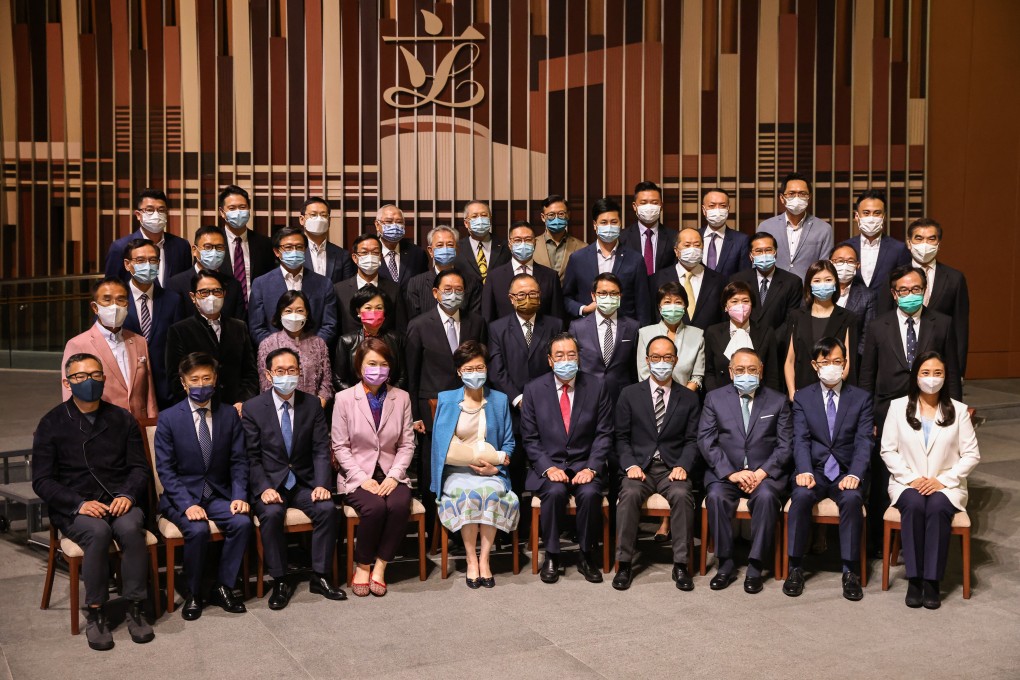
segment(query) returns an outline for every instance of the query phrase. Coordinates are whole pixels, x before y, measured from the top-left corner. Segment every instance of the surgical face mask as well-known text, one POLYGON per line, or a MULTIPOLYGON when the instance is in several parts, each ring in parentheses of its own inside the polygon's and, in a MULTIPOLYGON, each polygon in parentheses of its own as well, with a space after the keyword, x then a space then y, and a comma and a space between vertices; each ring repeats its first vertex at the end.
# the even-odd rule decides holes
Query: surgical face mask
POLYGON ((841 284, 847 284, 851 282, 855 276, 857 269, 855 265, 846 262, 842 262, 834 265, 837 272, 838 279, 841 284))
POLYGON ((224 298, 211 295, 205 298, 197 298, 197 306, 201 313, 207 316, 211 316, 219 313, 223 306, 224 298))
POLYGON ((647 225, 651 225, 658 222, 661 214, 661 206, 653 204, 643 204, 637 207, 636 212, 638 218, 640 222, 647 225))
POLYGON ((522 243, 517 243, 511 244, 511 250, 514 257, 518 262, 527 262, 531 260, 535 251, 535 243, 520 242, 522 243))
POLYGON ((859 218, 859 228, 862 234, 869 238, 873 238, 882 232, 884 227, 884 218, 879 216, 867 216, 859 218))
POLYGON ((736 388, 741 395, 745 395, 753 393, 759 386, 760 382, 759 376, 747 374, 743 374, 734 376, 733 383, 736 388))
POLYGON ((284 396, 288 396, 294 392, 297 386, 299 380, 299 376, 285 375, 282 376, 272 375, 272 383, 275 390, 280 394, 284 396))
POLYGON ((300 250, 281 252, 281 261, 284 266, 289 269, 297 269, 302 267, 305 262, 305 252, 300 250))
POLYGON ((147 231, 154 234, 158 234, 164 231, 167 223, 167 215, 164 213, 154 212, 151 214, 143 212, 140 222, 141 226, 147 231))
POLYGON ((365 383, 372 386, 380 386, 388 381, 390 370, 388 366, 365 366, 362 371, 362 378, 365 383))
POLYGON ((660 314, 664 322, 670 325, 678 324, 683 318, 685 311, 685 307, 680 304, 665 304, 660 307, 660 314))
POLYGON ((397 242, 404 238, 405 234, 405 229, 403 224, 399 223, 382 223, 382 236, 384 240, 391 242, 397 242))
POLYGON ((477 239, 483 239, 491 232, 491 221, 489 217, 474 217, 469 222, 469 229, 472 235, 477 239))
POLYGON ((917 312, 923 304, 923 294, 909 294, 897 299, 897 306, 906 314, 911 315, 917 312))
POLYGON ((567 219, 558 217, 551 218, 546 218, 545 224, 548 231, 554 234, 560 233, 566 230, 568 225, 567 219))
POLYGON ((746 303, 741 303, 730 306, 726 311, 731 320, 738 325, 743 325, 749 317, 751 309, 751 305, 746 303))
POLYGON ((464 292, 460 291, 446 291, 441 293, 440 298, 440 303, 442 307, 452 313, 460 308, 464 300, 464 292))
POLYGON ((679 261, 688 268, 691 268, 701 263, 703 252, 702 248, 694 247, 682 249, 679 254, 679 261))
POLYGON ((801 197, 795 197, 786 199, 786 207, 788 212, 793 215, 801 215, 806 211, 808 204, 808 200, 801 197))
POLYGON ((281 315, 281 323, 286 330, 290 332, 298 332, 305 326, 307 318, 306 315, 293 313, 289 313, 281 315))
POLYGON ((621 231, 619 225, 598 225, 596 228, 597 237, 605 243, 612 243, 618 240, 621 231))
POLYGON ((821 301, 826 301, 832 298, 836 290, 835 284, 831 283, 812 283, 810 286, 812 296, 821 301))
POLYGON ((918 385, 922 392, 926 394, 935 394, 939 392, 943 386, 944 382, 944 377, 940 376, 926 376, 918 378, 918 385))
POLYGON ((523 300, 511 300, 511 303, 517 313, 526 318, 535 313, 540 309, 541 303, 540 299, 533 299, 529 297, 523 300))
POLYGON ((619 309, 621 302, 621 296, 596 296, 596 306, 599 311, 606 316, 610 316, 619 309))
POLYGON ((706 219, 708 225, 715 229, 717 229, 726 223, 729 215, 729 212, 727 208, 713 208, 705 211, 706 219))
POLYGON ((910 250, 914 260, 922 264, 928 264, 935 259, 938 251, 938 245, 934 245, 925 243, 911 245, 910 250))
POLYGON ((776 265, 776 256, 773 254, 762 254, 753 256, 753 265, 756 270, 763 273, 770 271, 776 265))
POLYGON ((674 364, 670 362, 661 361, 659 362, 653 362, 649 364, 650 373, 660 382, 665 382, 673 373, 674 364))
POLYGON ((211 399, 215 392, 215 385, 205 385, 207 386, 186 387, 189 399, 194 402, 200 404, 208 402, 211 399))
POLYGON ((360 319, 364 325, 370 328, 378 328, 383 324, 385 317, 385 310, 363 310, 360 314, 360 319))
POLYGON ((367 255, 359 255, 357 263, 358 268, 367 275, 372 276, 378 271, 381 263, 381 256, 374 254, 367 255))
POLYGON ((556 361, 553 365, 553 373, 559 378, 564 381, 568 381, 574 378, 578 371, 578 361, 567 360, 565 361, 556 361))
POLYGON ((133 268, 132 277, 138 282, 144 285, 152 283, 158 276, 158 272, 159 266, 149 263, 142 264, 133 264, 133 268))
POLYGON ((122 327, 128 313, 127 307, 114 304, 103 306, 97 304, 97 315, 101 324, 108 328, 118 328, 122 327))
POLYGON ((433 258, 436 265, 441 266, 445 266, 454 262, 456 255, 456 247, 439 247, 433 249, 433 258))
POLYGON ((305 230, 309 233, 315 235, 325 234, 329 226, 329 218, 318 216, 313 217, 306 218, 304 225, 305 230))
POLYGON ((83 402, 94 402, 100 400, 104 390, 105 382, 97 381, 90 377, 79 383, 70 383, 70 391, 74 397, 83 402))
POLYGON ((225 219, 228 224, 237 229, 244 228, 248 223, 250 216, 250 211, 246 209, 242 210, 230 210, 225 212, 225 219))
POLYGON ((830 364, 817 368, 817 374, 821 382, 828 386, 832 386, 837 384, 842 380, 843 368, 844 367, 830 364))
POLYGON ((211 250, 198 250, 198 260, 204 269, 218 270, 223 263, 225 258, 225 251, 211 250))
POLYGON ((483 387, 486 381, 487 375, 486 371, 465 373, 461 374, 462 381, 467 388, 476 389, 483 387))

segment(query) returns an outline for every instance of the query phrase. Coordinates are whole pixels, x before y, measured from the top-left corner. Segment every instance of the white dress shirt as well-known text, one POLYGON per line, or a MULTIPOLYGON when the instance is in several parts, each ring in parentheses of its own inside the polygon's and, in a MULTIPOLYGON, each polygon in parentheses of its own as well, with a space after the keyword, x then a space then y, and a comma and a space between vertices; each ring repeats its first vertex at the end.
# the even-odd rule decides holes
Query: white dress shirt
POLYGON ((295 407, 293 391, 290 396, 285 399, 281 397, 274 388, 272 391, 277 417, 282 430, 283 406, 285 402, 289 404, 289 408, 291 423, 291 429, 293 434, 295 407))
POLYGON ((210 319, 202 314, 202 316, 215 333, 218 342, 221 340, 221 332, 222 326, 221 319, 222 317, 215 319, 210 319))
POLYGON ((934 288, 934 283, 936 272, 936 267, 937 263, 934 260, 927 265, 921 265, 914 262, 914 266, 920 266, 925 271, 927 282, 923 298, 923 302, 924 306, 928 306, 932 292, 934 288))
POLYGON ((865 284, 870 286, 877 264, 882 236, 880 235, 871 241, 866 237, 861 235, 861 251, 860 255, 861 265, 860 273, 865 284))
POLYGON ((599 273, 612 273, 614 266, 618 246, 618 242, 614 245, 608 257, 603 254, 601 244, 596 246, 596 252, 598 268, 599 273))
POLYGON ((835 304, 840 307, 845 308, 846 307, 853 284, 851 281, 851 284, 846 287, 844 291, 841 286, 839 296, 835 304))
POLYGON ((379 277, 377 273, 375 278, 371 280, 367 280, 363 278, 363 273, 359 270, 356 276, 356 283, 358 291, 366 285, 371 284, 379 287, 379 277))
POLYGON ((906 356, 907 318, 913 318, 915 335, 919 342, 920 336, 920 319, 923 306, 912 315, 908 315, 897 307, 897 317, 904 354, 906 356))
POLYGON ((326 250, 328 241, 324 239, 321 245, 317 245, 309 238, 308 245, 308 260, 314 273, 325 276, 327 268, 327 257, 326 250))
POLYGON ((147 231, 143 228, 141 231, 142 235, 152 241, 156 247, 159 259, 158 270, 158 280, 162 286, 165 282, 165 278, 166 258, 164 257, 165 231, 159 232, 160 237, 158 242, 154 239, 152 234, 147 231))
POLYGON ((143 291, 138 288, 133 278, 129 282, 129 289, 131 293, 137 316, 141 324, 141 305, 143 304, 140 298, 143 294, 147 296, 147 300, 145 302, 150 320, 153 320, 153 296, 154 288, 151 284, 148 291, 143 291))
POLYGON ((791 222, 788 214, 786 214, 786 228, 791 262, 796 254, 800 239, 803 232, 802 227, 804 223, 803 217, 798 225, 795 225, 791 222))
POLYGON ((523 263, 514 259, 512 263, 513 271, 514 275, 522 274, 534 275, 534 268, 533 259, 523 263))
POLYGON ((100 332, 107 343, 117 363, 126 384, 130 389, 131 381, 129 373, 128 358, 122 330, 115 333, 112 332, 97 321, 96 324, 100 332))
POLYGON ((235 242, 240 239, 244 260, 246 284, 246 289, 250 294, 251 286, 251 278, 250 251, 247 239, 247 230, 243 231, 240 237, 235 235, 229 227, 224 228, 227 239, 227 247, 226 256, 231 266, 231 273, 233 270, 233 263, 234 251, 236 247, 235 242))
POLYGON ((302 291, 302 286, 304 267, 301 268, 298 272, 294 273, 289 272, 282 264, 280 270, 283 276, 286 286, 289 291, 302 291))

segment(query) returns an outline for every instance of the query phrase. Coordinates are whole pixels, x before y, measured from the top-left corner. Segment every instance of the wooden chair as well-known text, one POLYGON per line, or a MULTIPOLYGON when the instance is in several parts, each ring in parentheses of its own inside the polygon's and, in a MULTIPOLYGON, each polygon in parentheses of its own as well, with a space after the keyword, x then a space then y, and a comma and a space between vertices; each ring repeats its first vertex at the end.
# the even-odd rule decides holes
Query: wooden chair
MULTIPOLYGON (((652 493, 641 507, 641 515, 645 517, 653 517, 659 519, 670 516, 670 507, 666 498, 659 493, 652 493)), ((693 531, 689 538, 688 548, 689 552, 688 561, 693 560, 694 546, 693 531)), ((613 571, 618 573, 619 567, 619 561, 615 560, 613 566, 613 571)))
MULTIPOLYGON (((529 550, 531 554, 532 566, 532 574, 538 574, 540 566, 538 558, 539 534, 539 525, 541 505, 541 500, 536 494, 532 499, 531 507, 532 511, 530 540, 529 541, 529 550)), ((608 500, 603 496, 602 505, 603 537, 603 573, 611 573, 612 565, 610 555, 609 504, 608 500)), ((577 511, 576 502, 572 493, 568 499, 567 514, 576 516, 577 511)))
MULTIPOLYGON (((441 536, 441 579, 448 579, 449 568, 448 566, 449 558, 449 532, 447 528, 442 525, 437 516, 434 525, 434 530, 433 535, 441 536)), ((519 534, 516 527, 511 533, 513 565, 513 575, 520 574, 519 534)), ((436 554, 435 547, 431 553, 436 554)))
MULTIPOLYGON (((701 507, 701 549, 699 571, 700 575, 705 575, 707 571, 707 552, 715 552, 709 530, 707 507, 706 501, 703 501, 701 507)), ((775 580, 782 580, 782 559, 781 554, 783 549, 781 529, 781 521, 777 519, 774 535, 774 564, 773 571, 775 580)), ((734 518, 741 520, 751 520, 751 514, 749 510, 746 498, 740 498, 734 518)))
MULTIPOLYGON (((300 509, 290 506, 286 511, 283 528, 285 535, 311 533, 313 529, 313 524, 310 518, 300 509)), ((264 550, 259 517, 253 514, 253 520, 256 543, 256 564, 257 568, 256 597, 260 598, 264 597, 265 586, 264 581, 264 550)), ((334 588, 339 582, 339 560, 334 546, 333 553, 333 563, 332 580, 334 588)))
MULTIPOLYGON (((419 500, 412 497, 411 504, 411 513, 408 522, 417 523, 419 558, 419 577, 422 582, 427 579, 426 556, 425 508, 419 500)), ((346 534, 347 538, 346 559, 347 581, 348 587, 352 586, 354 573, 354 556, 355 534, 356 529, 360 523, 360 518, 355 510, 350 505, 344 504, 343 510, 347 526, 346 534)))
MULTIPOLYGON (((897 560, 899 549, 901 526, 901 515, 897 508, 890 506, 883 515, 884 524, 882 590, 889 590, 889 580, 890 564, 897 560), (894 542, 893 532, 897 532, 894 542)), ((951 535, 957 535, 961 537, 963 581, 963 599, 970 599, 971 595, 971 521, 967 511, 959 511, 953 516, 951 528, 951 535)))
MULTIPOLYGON (((826 498, 812 506, 812 521, 817 524, 839 526, 839 510, 837 504, 832 499, 826 498)), ((785 580, 789 575, 789 518, 788 514, 792 501, 788 500, 783 509, 783 553, 782 576, 785 580)), ((867 530, 867 507, 862 508, 864 519, 860 542, 860 578, 862 587, 867 587, 867 554, 866 550, 867 530)))

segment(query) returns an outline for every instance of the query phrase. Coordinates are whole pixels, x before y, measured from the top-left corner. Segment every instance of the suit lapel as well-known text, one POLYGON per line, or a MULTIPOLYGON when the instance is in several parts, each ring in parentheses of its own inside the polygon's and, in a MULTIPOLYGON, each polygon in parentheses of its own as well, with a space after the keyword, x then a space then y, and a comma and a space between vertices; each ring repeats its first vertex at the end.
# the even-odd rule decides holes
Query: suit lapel
POLYGON ((927 443, 926 445, 924 441, 923 426, 921 432, 922 446, 924 446, 926 456, 930 456, 934 445, 941 432, 944 428, 938 426, 938 422, 942 419, 942 410, 940 405, 937 410, 934 421, 931 427, 927 443))
POLYGON ((376 429, 375 421, 369 404, 368 399, 363 387, 360 384, 356 386, 355 399, 358 409, 366 419, 372 430, 376 429))
MULTIPOLYGON (((665 432, 672 416, 677 409, 677 405, 680 400, 677 395, 678 390, 687 388, 674 381, 673 381, 670 388, 670 397, 667 403, 662 425, 662 432, 665 432)), ((652 412, 654 421, 654 399, 652 412)), ((650 391, 648 396, 651 396, 650 391)))
POLYGON ((752 401, 751 408, 746 435, 749 437, 755 426, 759 418, 761 412, 764 407, 763 403, 766 398, 762 392, 758 391, 752 401))
MULTIPOLYGON (((132 337, 125 337, 124 341, 125 345, 125 351, 129 377, 127 384, 127 392, 129 401, 133 390, 135 372, 137 368, 139 353, 138 349, 135 343, 136 338, 132 337)), ((138 339, 144 339, 139 334, 138 339)))
POLYGON ((921 322, 917 340, 917 354, 918 356, 924 352, 928 351, 934 331, 933 327, 934 321, 930 314, 926 314, 922 311, 920 318, 921 322))
POLYGON ((126 382, 118 364, 106 340, 96 325, 93 325, 89 332, 91 342, 92 342, 94 353, 99 357, 104 368, 104 372, 107 376, 114 375, 114 380, 118 382, 124 387, 125 391, 129 393, 129 387, 126 382))

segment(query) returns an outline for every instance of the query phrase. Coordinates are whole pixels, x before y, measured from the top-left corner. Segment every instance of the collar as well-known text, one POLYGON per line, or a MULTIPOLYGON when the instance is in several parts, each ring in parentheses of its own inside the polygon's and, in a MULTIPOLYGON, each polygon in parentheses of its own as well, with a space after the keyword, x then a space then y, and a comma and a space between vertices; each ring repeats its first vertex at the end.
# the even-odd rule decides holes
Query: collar
POLYGON ((731 319, 729 322, 729 333, 731 338, 737 331, 743 331, 749 335, 750 328, 750 324, 748 322, 747 328, 741 328, 736 325, 731 319))
POLYGON ((232 240, 236 239, 240 239, 242 243, 246 243, 247 239, 248 232, 247 228, 239 235, 234 234, 228 226, 224 226, 224 230, 228 239, 232 240))
POLYGON ((565 384, 568 388, 568 392, 574 390, 576 381, 576 377, 566 381, 563 380, 553 374, 556 386, 557 392, 561 392, 565 384))
POLYGON ((664 398, 669 396, 672 386, 672 380, 665 385, 661 385, 657 383, 654 379, 650 377, 648 381, 649 383, 651 393, 654 399, 654 397, 657 389, 664 389, 664 398))
POLYGON ((921 314, 924 308, 923 304, 918 310, 918 311, 911 315, 906 314, 904 311, 897 306, 896 310, 898 317, 898 323, 905 326, 907 318, 913 318, 915 322, 919 322, 921 314))
POLYGON ((123 327, 115 333, 101 324, 97 319, 95 325, 102 336, 108 342, 124 343, 123 332, 123 327))
POLYGON ((364 282, 358 286, 359 288, 364 285, 371 284, 377 286, 379 285, 379 277, 378 272, 373 280, 365 279, 361 270, 358 270, 357 277, 359 281, 364 282))
POLYGON ((863 233, 860 239, 862 250, 863 248, 874 249, 879 249, 882 238, 882 234, 880 234, 872 241, 867 238, 863 233))
POLYGON ((793 225, 790 219, 788 211, 783 213, 787 229, 790 229, 796 231, 802 228, 806 223, 809 217, 806 211, 803 216, 798 225, 793 225))
POLYGON ((304 272, 304 265, 295 273, 289 272, 281 263, 280 270, 285 280, 293 280, 295 281, 302 280, 304 272))
POLYGON ((703 232, 703 237, 708 237, 714 234, 720 239, 724 239, 727 228, 725 222, 720 228, 716 229, 706 224, 706 228, 703 232))
POLYGON ((392 252, 399 256, 400 252, 400 246, 399 241, 394 248, 390 248, 380 237, 380 242, 382 245, 382 251, 384 257, 392 252))
POLYGON ((327 248, 328 240, 323 240, 322 244, 318 245, 313 241, 309 237, 308 242, 308 246, 309 250, 316 254, 323 252, 325 252, 327 248))
POLYGON ((773 267, 772 271, 767 274, 764 274, 756 269, 754 270, 756 274, 759 285, 760 286, 762 279, 767 279, 771 284, 771 280, 776 271, 776 267, 773 267))
POLYGON ((819 384, 821 387, 823 399, 828 399, 828 392, 830 389, 834 391, 837 399, 841 396, 841 392, 843 385, 842 379, 839 383, 833 386, 829 386, 819 381, 819 384))
POLYGON ((456 310, 453 314, 447 314, 445 310, 437 303, 436 309, 439 313, 441 322, 444 327, 447 325, 449 319, 453 319, 454 322, 460 324, 460 309, 456 310))
POLYGON ((290 410, 293 411, 295 406, 294 399, 294 393, 291 393, 290 397, 286 398, 281 397, 275 389, 270 388, 274 402, 276 411, 280 410, 285 402, 290 405, 290 410))
POLYGON ((608 319, 608 320, 612 322, 614 326, 618 325, 618 311, 607 317, 600 312, 596 312, 598 313, 598 319, 597 326, 604 326, 604 321, 608 319))
POLYGON ((518 320, 518 324, 523 328, 524 324, 528 322, 532 323, 533 329, 537 324, 537 313, 530 319, 525 319, 519 315, 521 314, 515 312, 515 316, 518 320))
POLYGON ((645 231, 650 230, 653 235, 657 235, 659 224, 657 221, 654 225, 647 225, 639 221, 638 223, 641 228, 640 234, 643 236, 645 235, 645 231))
POLYGON ((701 278, 704 272, 705 266, 700 262, 690 269, 687 269, 679 260, 676 266, 678 267, 677 271, 681 278, 685 278, 688 272, 692 274, 692 278, 701 278))
POLYGON ((152 237, 152 233, 139 226, 139 233, 140 237, 150 241, 159 249, 162 250, 165 242, 165 229, 160 232, 161 237, 159 241, 157 241, 152 237))
POLYGON ((153 299, 154 285, 150 284, 150 288, 149 291, 141 291, 136 285, 135 281, 132 277, 129 281, 129 289, 136 303, 143 294, 147 295, 150 301, 153 299))
POLYGON ((607 256, 603 255, 603 251, 598 240, 594 243, 595 249, 597 255, 606 259, 610 259, 616 256, 619 244, 619 239, 614 243, 609 255, 607 256))
POLYGON ((200 406, 195 402, 188 397, 188 402, 191 411, 193 415, 197 412, 199 408, 203 408, 208 409, 208 412, 211 416, 212 408, 212 399, 204 406, 200 406))
POLYGON ((492 240, 491 233, 487 240, 483 241, 478 240, 473 236, 469 236, 469 240, 471 244, 473 253, 476 253, 479 245, 482 245, 484 249, 491 246, 492 240))
POLYGON ((533 272, 535 267, 533 258, 525 262, 521 262, 513 258, 513 269, 515 272, 519 272, 520 267, 523 266, 527 268, 533 272))

